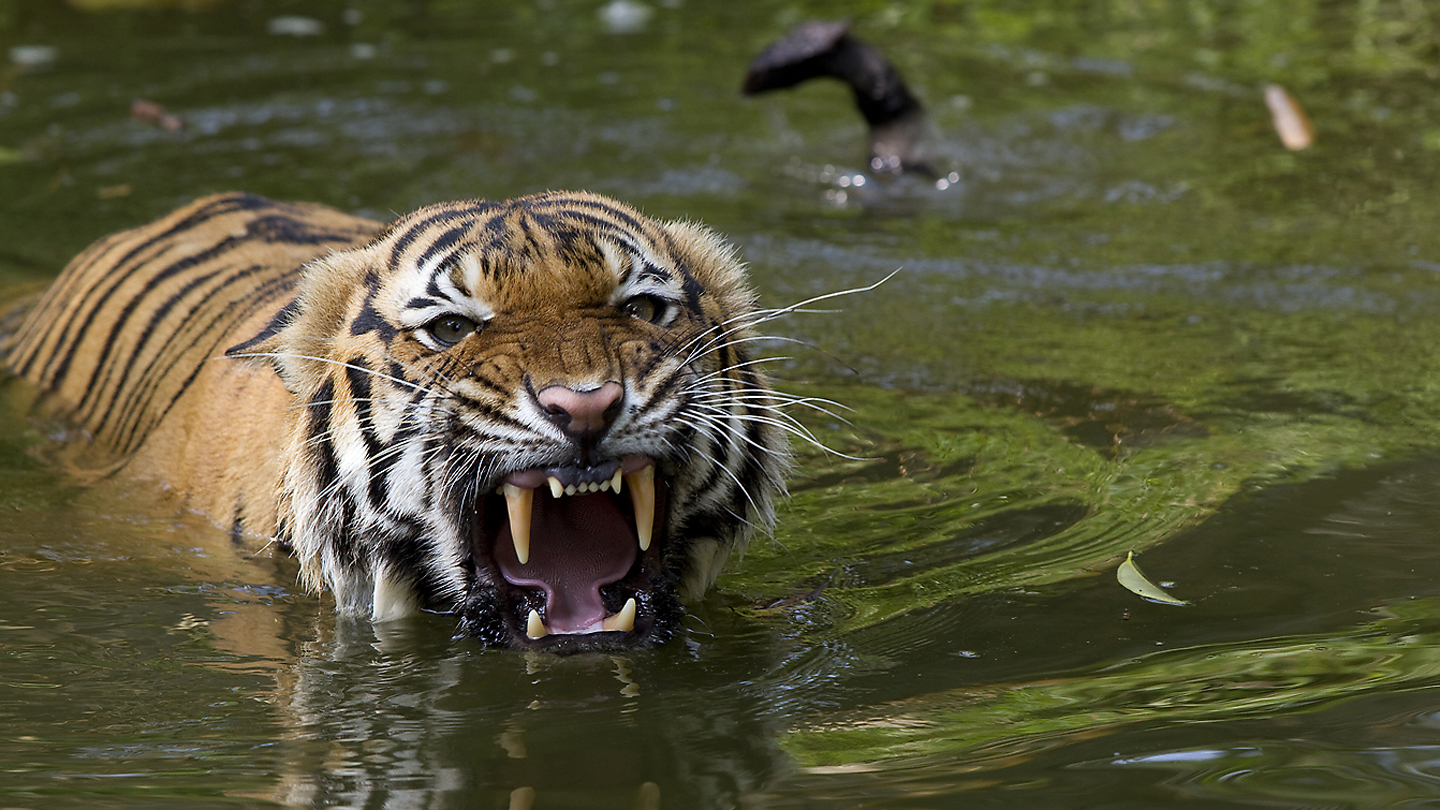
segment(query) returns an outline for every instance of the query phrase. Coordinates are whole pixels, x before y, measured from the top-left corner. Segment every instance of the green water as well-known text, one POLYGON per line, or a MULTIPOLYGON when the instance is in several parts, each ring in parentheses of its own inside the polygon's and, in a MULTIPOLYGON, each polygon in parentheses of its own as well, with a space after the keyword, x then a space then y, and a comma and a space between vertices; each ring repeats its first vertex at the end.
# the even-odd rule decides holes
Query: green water
POLYGON ((57 427, 24 419, 28 391, 6 382, 0 458, 0 807, 866 807, 1440 807, 1440 324, 1440 191, 1440 14, 1415 2, 1070 2, 654 3, 639 33, 607 31, 599 2, 115 3, 107 10, 0 0, 0 291, 7 299, 39 287, 89 241, 207 193, 236 188, 384 217, 442 199, 581 187, 612 194, 660 217, 702 219, 739 244, 765 304, 778 305, 895 276, 877 289, 771 325, 780 387, 844 404, 838 415, 798 414, 834 454, 806 448, 775 538, 757 542, 665 650, 569 660, 480 651, 433 615, 380 637, 298 590, 286 558, 236 559, 222 531, 143 492, 66 480, 41 460, 57 427), (814 16, 853 18, 857 34, 887 51, 931 109, 936 161, 948 181, 864 178, 864 130, 841 86, 821 83, 748 100, 737 93, 748 58, 795 23, 814 16), (1290 153, 1278 143, 1260 94, 1265 82, 1283 83, 1314 120, 1315 147, 1290 153), (1188 608, 1145 603, 1118 585, 1113 572, 1128 551, 1188 608), (185 122, 177 132, 129 116, 134 98, 158 102, 185 122), (284 14, 320 21, 316 37, 267 33, 284 14), (54 59, 29 65, 17 46, 52 46, 54 59))

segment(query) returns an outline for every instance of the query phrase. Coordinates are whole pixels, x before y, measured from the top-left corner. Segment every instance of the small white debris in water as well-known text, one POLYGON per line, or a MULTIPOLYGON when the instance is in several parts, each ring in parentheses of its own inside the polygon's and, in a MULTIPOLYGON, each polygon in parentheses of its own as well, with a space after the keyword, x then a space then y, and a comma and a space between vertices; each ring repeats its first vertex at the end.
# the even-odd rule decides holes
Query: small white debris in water
POLYGON ((52 64, 58 59, 58 51, 56 47, 45 45, 20 45, 9 48, 9 58, 12 63, 20 67, 27 68, 45 67, 52 64))
POLYGON ((655 12, 651 7, 636 0, 613 0, 599 10, 600 21, 610 33, 623 34, 637 33, 644 30, 655 12))
POLYGON ((273 18, 267 22, 267 32, 272 35, 283 36, 303 37, 318 36, 324 33, 325 27, 321 21, 307 17, 286 15, 273 18))

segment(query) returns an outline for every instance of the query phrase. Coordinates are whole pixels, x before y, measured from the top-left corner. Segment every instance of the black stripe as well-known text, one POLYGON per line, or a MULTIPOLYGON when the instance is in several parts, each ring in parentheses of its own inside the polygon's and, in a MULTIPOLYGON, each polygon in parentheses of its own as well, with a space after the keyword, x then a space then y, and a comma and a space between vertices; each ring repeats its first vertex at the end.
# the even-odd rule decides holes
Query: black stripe
POLYGON ((300 304, 297 297, 277 311, 266 325, 259 333, 243 342, 228 348, 225 352, 226 357, 233 357, 249 353, 257 344, 277 334, 292 323, 299 313, 300 304))
MULTIPOLYGON (((192 278, 178 291, 153 307, 148 321, 139 333, 135 346, 123 364, 114 364, 108 371, 120 370, 120 381, 113 393, 118 397, 128 388, 137 388, 137 379, 134 373, 134 365, 157 338, 165 346, 173 346, 178 343, 176 339, 194 320, 195 314, 218 293, 229 290, 237 280, 246 278, 265 268, 260 265, 253 265, 237 273, 230 267, 221 267, 213 272, 192 278), (223 274, 231 274, 214 287, 197 302, 191 303, 184 300, 193 290, 223 274), (172 310, 180 303, 186 304, 185 315, 181 316, 177 328, 162 332, 157 329, 165 321, 172 310)), ((76 413, 81 422, 88 421, 103 392, 97 387, 91 387, 76 405, 76 413)), ((163 347, 140 374, 138 380, 144 380, 164 353, 163 347)), ((178 348, 183 353, 186 347, 182 345, 178 348)), ((130 407, 127 402, 122 408, 130 407)))
MULTIPOLYGON (((386 447, 386 452, 373 455, 371 459, 372 468, 370 472, 370 494, 373 504, 395 517, 399 512, 388 507, 393 503, 388 492, 388 479, 390 472, 403 454, 409 449, 406 445, 420 434, 419 427, 408 421, 409 426, 400 429, 386 447)), ((421 488, 428 491, 429 486, 421 488)))
MULTIPOLYGON (((272 216, 246 222, 246 235, 229 237, 196 254, 192 254, 150 275, 140 292, 126 300, 114 320, 96 361, 96 368, 84 385, 88 392, 107 385, 121 365, 127 369, 150 336, 150 329, 141 331, 136 349, 123 364, 108 362, 117 347, 119 335, 130 327, 129 321, 141 304, 148 302, 157 287, 177 275, 256 240, 267 240, 268 235, 276 229, 288 229, 276 223, 286 217, 272 216), (103 368, 104 377, 96 376, 103 368)), ((88 327, 83 327, 80 334, 61 359, 54 379, 62 379, 87 336, 88 327)), ((173 297, 160 305, 167 309, 175 303, 173 297)), ((337 236, 336 241, 349 239, 354 237, 337 236)), ((136 268, 125 274, 127 278, 135 273, 136 268)), ((92 406, 87 402, 84 406, 87 410, 92 406)))
POLYGON ((379 339, 387 345, 392 342, 398 333, 397 329, 376 309, 373 303, 373 288, 361 306, 360 311, 350 325, 350 335, 359 336, 372 332, 376 333, 379 339))
POLYGON ((466 223, 447 230, 437 237, 435 237, 416 261, 417 266, 425 264, 437 254, 446 251, 458 243, 471 227, 471 223, 466 223))
MULTIPOLYGON (((253 195, 239 194, 219 199, 184 218, 171 227, 151 236, 133 247, 118 259, 107 263, 112 269, 107 270, 105 275, 108 285, 96 284, 88 288, 70 310, 70 318, 49 327, 45 331, 54 334, 57 329, 65 336, 74 336, 69 348, 49 373, 49 380, 63 380, 74 357, 74 347, 82 342, 92 323, 96 312, 107 303, 117 289, 122 285, 138 270, 148 265, 150 261, 142 261, 126 270, 121 269, 143 251, 154 245, 224 214, 261 207, 270 201, 253 195)), ((77 279, 88 276, 92 263, 76 274, 77 279)), ((63 338, 55 347, 56 352, 66 342, 63 338)), ((52 360, 57 356, 53 351, 47 359, 52 360)), ((133 232, 126 232, 118 237, 130 236, 133 232)))
MULTIPOLYGON (((315 462, 317 477, 317 491, 322 492, 338 477, 338 466, 330 433, 335 393, 333 379, 326 379, 306 405, 307 431, 307 446, 315 462)), ((343 534, 346 527, 336 527, 338 533, 343 534)))
MULTIPOLYGON (((626 228, 638 234, 643 234, 647 232, 646 225, 625 211, 596 199, 585 199, 569 196, 559 197, 557 207, 564 207, 572 210, 582 208, 604 211, 623 223, 626 228)), ((602 224, 614 226, 613 222, 606 221, 602 224)), ((603 221, 595 218, 596 223, 603 221)), ((586 213, 585 217, 594 217, 586 213)))
POLYGON ((489 210, 493 209, 496 205, 483 201, 475 201, 473 205, 460 208, 446 208, 432 212, 413 223, 408 224, 406 230, 398 236, 391 248, 387 264, 393 270, 398 270, 400 261, 406 251, 425 232, 432 227, 470 216, 477 217, 489 210))
MULTIPOLYGON (((196 365, 163 408, 157 410, 151 405, 144 411, 137 411, 129 421, 129 427, 117 426, 116 445, 126 454, 134 449, 148 436, 149 432, 165 418, 203 370, 205 366, 201 363, 196 365), (147 411, 151 416, 141 430, 141 419, 147 411)), ((239 313, 231 313, 237 323, 270 303, 264 297, 258 295, 239 313)), ((293 279, 273 279, 265 286, 277 289, 277 295, 288 293, 293 286, 293 279)), ((207 357, 219 353, 221 346, 230 339, 228 333, 220 333, 212 341, 206 353, 207 357)))
MULTIPOLYGON (((212 257, 227 252, 243 242, 233 239, 228 239, 209 251, 189 256, 167 267, 158 274, 149 279, 141 293, 126 300, 114 319, 106 337, 101 343, 99 354, 95 361, 95 366, 84 386, 88 393, 108 388, 108 384, 121 366, 126 367, 135 360, 133 350, 130 358, 120 363, 111 362, 111 358, 118 350, 120 334, 128 329, 130 319, 142 303, 147 303, 148 296, 159 283, 212 257)), ((87 341, 83 334, 67 351, 61 363, 62 376, 73 360, 81 345, 87 341)), ((137 348, 144 345, 150 334, 142 332, 137 343, 137 348)), ((82 403, 90 398, 87 394, 82 403)))
MULTIPOLYGON (((351 358, 343 370, 355 410, 360 435, 365 444, 367 460, 373 461, 380 452, 382 446, 373 423, 371 369, 363 357, 351 358)), ((382 509, 386 499, 382 481, 373 463, 366 469, 368 494, 371 508, 378 511, 382 509)))

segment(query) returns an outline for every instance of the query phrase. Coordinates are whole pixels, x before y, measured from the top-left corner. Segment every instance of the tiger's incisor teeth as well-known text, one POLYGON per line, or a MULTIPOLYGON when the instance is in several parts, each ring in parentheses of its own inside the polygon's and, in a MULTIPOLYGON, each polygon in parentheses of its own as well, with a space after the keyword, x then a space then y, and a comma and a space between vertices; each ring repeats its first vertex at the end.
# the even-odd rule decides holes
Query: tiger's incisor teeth
POLYGON ((553 497, 553 498, 558 499, 564 494, 564 488, 560 481, 555 476, 551 476, 546 479, 553 497))
POLYGON ((630 488, 632 502, 640 551, 647 551, 651 544, 654 524, 655 496, 655 468, 653 464, 624 476, 630 488))
POLYGON ((527 563, 530 549, 531 519, 534 490, 522 488, 508 483, 503 486, 514 547, 518 560, 522 565, 527 563))
POLYGON ((635 599, 631 596, 619 612, 602 620, 602 631, 630 632, 633 628, 637 612, 637 604, 635 599))
POLYGON ((573 496, 577 492, 576 486, 572 484, 573 485, 567 485, 564 489, 564 494, 573 496))
POLYGON ((531 609, 528 616, 526 630, 527 636, 531 639, 540 639, 550 634, 548 630, 536 609, 531 609))

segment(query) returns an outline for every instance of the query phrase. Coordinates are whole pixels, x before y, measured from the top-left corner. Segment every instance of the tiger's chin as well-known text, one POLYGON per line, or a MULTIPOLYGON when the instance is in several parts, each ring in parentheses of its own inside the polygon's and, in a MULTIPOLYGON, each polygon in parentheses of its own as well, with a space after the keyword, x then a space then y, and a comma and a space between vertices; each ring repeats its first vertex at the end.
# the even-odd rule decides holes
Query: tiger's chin
POLYGON ((461 632, 492 646, 537 649, 561 653, 626 649, 661 643, 672 636, 683 612, 667 546, 665 518, 669 487, 652 458, 633 455, 591 466, 573 465, 521 470, 506 475, 494 492, 480 498, 472 537, 475 583, 461 608, 461 632))

